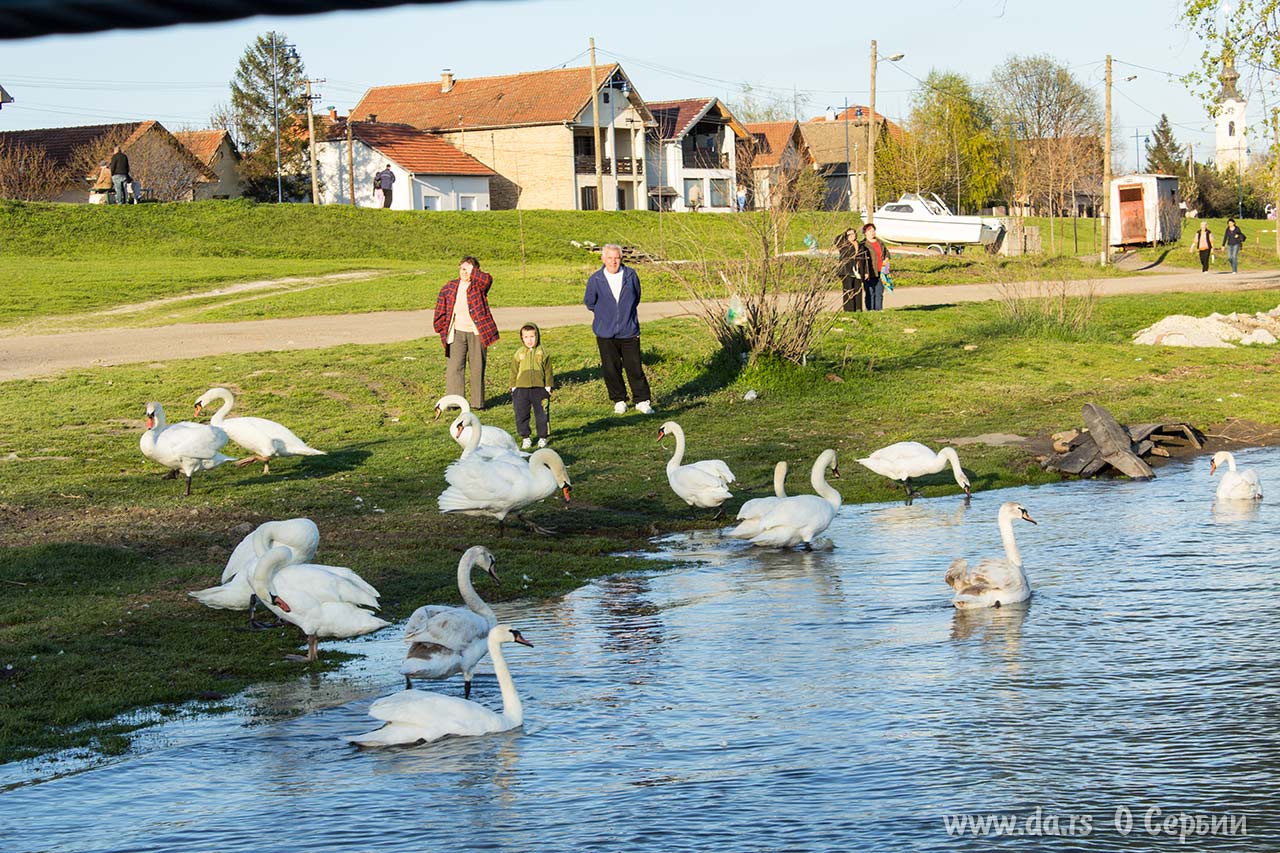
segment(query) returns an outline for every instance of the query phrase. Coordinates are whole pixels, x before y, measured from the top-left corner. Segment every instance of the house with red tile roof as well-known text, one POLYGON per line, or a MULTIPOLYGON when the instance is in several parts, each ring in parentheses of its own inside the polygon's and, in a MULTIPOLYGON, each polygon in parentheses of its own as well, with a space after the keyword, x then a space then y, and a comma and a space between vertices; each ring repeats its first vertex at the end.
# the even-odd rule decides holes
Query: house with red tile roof
POLYGON ((199 161, 166 129, 156 120, 124 123, 0 132, 0 145, 18 145, 43 152, 63 178, 65 189, 56 201, 75 203, 89 203, 102 166, 110 158, 113 147, 118 144, 129 159, 131 175, 140 183, 144 198, 162 201, 190 201, 196 197, 200 186, 218 180, 213 171, 199 161))
MULTIPOLYGON (((842 111, 831 110, 824 116, 817 117, 801 125, 802 134, 812 156, 816 169, 823 177, 827 187, 823 206, 830 210, 860 210, 865 217, 867 208, 866 165, 871 111, 867 106, 853 105, 842 111)), ((881 137, 900 137, 904 131, 900 125, 877 112, 878 127, 881 137)))
POLYGON ((337 118, 335 110, 322 122, 316 146, 317 173, 321 187, 321 204, 351 204, 362 207, 382 207, 382 201, 374 195, 375 176, 389 166, 394 176, 391 210, 489 210, 491 206, 491 180, 495 174, 488 166, 445 141, 440 135, 423 131, 402 123, 351 121, 337 118))
POLYGON ((696 210, 727 212, 735 210, 738 180, 736 156, 737 140, 749 138, 748 131, 716 97, 648 103, 657 124, 648 133, 648 159, 651 166, 648 181, 651 208, 679 211, 696 210))
POLYGON ((369 88, 350 115, 358 122, 397 123, 433 133, 491 169, 491 202, 493 209, 632 209, 646 205, 644 132, 654 118, 621 67, 615 63, 596 66, 594 82, 590 67, 565 68, 491 77, 462 78, 446 70, 438 81, 369 88), (599 136, 593 134, 593 103, 599 117, 599 136), (596 152, 600 153, 601 177, 597 183, 596 152))
POLYGON ((738 146, 739 174, 744 177, 749 176, 748 191, 748 208, 753 209, 768 208, 774 202, 774 192, 790 184, 802 170, 812 167, 813 161, 798 121, 747 123, 748 137, 740 141, 738 146))
POLYGON ((240 153, 230 133, 225 128, 188 131, 177 131, 173 134, 195 158, 209 168, 217 177, 217 181, 203 184, 197 190, 197 199, 219 199, 238 198, 243 195, 243 185, 239 172, 240 153))

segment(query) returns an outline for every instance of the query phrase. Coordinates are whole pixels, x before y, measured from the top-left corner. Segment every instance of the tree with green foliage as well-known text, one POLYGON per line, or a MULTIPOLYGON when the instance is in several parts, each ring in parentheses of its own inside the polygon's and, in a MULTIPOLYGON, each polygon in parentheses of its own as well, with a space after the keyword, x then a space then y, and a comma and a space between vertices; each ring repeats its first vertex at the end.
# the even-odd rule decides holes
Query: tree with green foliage
POLYGON ((1188 173, 1187 163, 1182 156, 1182 148, 1175 139, 1172 126, 1166 114, 1162 114, 1158 123, 1151 133, 1145 148, 1148 172, 1185 177, 1188 173))
POLYGON ((942 197, 952 201, 957 213, 982 207, 990 201, 997 191, 999 182, 998 145, 989 108, 979 98, 968 80, 956 73, 931 71, 915 96, 908 124, 911 132, 918 136, 926 156, 934 162, 933 169, 940 180, 935 190, 942 197))
POLYGON ((310 182, 307 152, 305 73, 302 61, 295 50, 287 46, 287 35, 276 32, 258 36, 246 49, 238 64, 231 86, 230 109, 242 147, 240 168, 246 196, 262 201, 277 200, 276 119, 278 106, 280 165, 285 200, 301 200, 310 194, 310 182))

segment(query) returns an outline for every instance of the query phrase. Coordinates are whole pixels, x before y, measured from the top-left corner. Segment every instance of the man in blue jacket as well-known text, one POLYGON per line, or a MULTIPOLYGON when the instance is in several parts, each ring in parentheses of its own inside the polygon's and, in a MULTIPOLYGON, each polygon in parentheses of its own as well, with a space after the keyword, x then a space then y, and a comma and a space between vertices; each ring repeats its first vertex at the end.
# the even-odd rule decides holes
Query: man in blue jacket
POLYGON ((649 384, 642 369, 637 309, 641 296, 640 280, 633 269, 622 264, 620 246, 611 244, 602 249, 603 266, 588 278, 583 302, 594 314, 592 327, 598 343, 604 380, 616 414, 624 414, 627 407, 627 391, 622 374, 625 369, 636 410, 644 414, 652 413, 649 384))

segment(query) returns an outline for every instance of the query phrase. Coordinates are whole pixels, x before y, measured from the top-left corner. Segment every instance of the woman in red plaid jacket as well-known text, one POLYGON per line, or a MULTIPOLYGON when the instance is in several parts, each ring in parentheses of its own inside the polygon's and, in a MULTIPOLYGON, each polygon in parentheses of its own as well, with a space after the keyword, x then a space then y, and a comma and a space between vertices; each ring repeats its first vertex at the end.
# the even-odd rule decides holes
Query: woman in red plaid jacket
POLYGON ((446 380, 446 393, 463 395, 466 384, 466 374, 470 375, 469 401, 472 409, 485 409, 484 380, 487 348, 499 339, 499 333, 488 304, 487 295, 492 284, 492 277, 481 271, 479 261, 470 255, 460 262, 458 278, 447 283, 439 292, 434 313, 433 327, 440 337, 447 357, 446 380))

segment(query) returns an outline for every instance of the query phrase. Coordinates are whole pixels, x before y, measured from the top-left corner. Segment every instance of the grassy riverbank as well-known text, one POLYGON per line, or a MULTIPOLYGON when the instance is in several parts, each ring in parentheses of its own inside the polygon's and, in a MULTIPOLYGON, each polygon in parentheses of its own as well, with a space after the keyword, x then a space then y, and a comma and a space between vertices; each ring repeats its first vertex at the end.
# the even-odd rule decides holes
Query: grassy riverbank
MULTIPOLYGON (((242 528, 273 518, 311 516, 323 532, 317 561, 352 566, 382 591, 386 618, 400 620, 422 603, 457 600, 452 574, 463 548, 484 543, 499 553, 503 585, 481 584, 486 599, 551 596, 634 564, 612 555, 661 532, 698 525, 667 487, 663 467, 671 449, 654 442, 661 421, 676 418, 688 432, 690 458, 723 457, 740 477, 734 502, 769 491, 774 461, 791 462, 793 491, 800 491, 813 457, 828 445, 842 454, 840 489, 849 501, 893 500, 901 492, 858 466, 854 458, 898 439, 936 443, 992 431, 1034 435, 1078 424, 1083 402, 1101 401, 1123 422, 1175 418, 1206 425, 1237 417, 1280 424, 1274 349, 1190 350, 1138 348, 1126 343, 1133 331, 1168 313, 1271 309, 1275 293, 1113 298, 1098 302, 1092 323, 1073 332, 1047 322, 1009 320, 997 303, 841 317, 807 368, 765 363, 744 369, 715 356, 707 335, 695 321, 654 322, 645 328, 645 364, 657 394, 657 415, 613 417, 600 382, 595 344, 586 328, 557 329, 545 336, 559 382, 552 410, 553 445, 566 460, 574 481, 574 503, 563 509, 548 499, 532 516, 560 533, 547 539, 518 530, 498 540, 494 524, 435 512, 444 467, 458 452, 430 411, 442 384, 441 356, 434 342, 222 357, 80 371, 55 379, 0 384, 0 598, 0 762, 73 745, 110 753, 127 748, 130 724, 111 721, 127 709, 197 700, 209 709, 248 684, 334 667, 342 657, 329 651, 315 667, 281 660, 300 643, 294 628, 251 634, 241 613, 207 610, 186 597, 186 591, 214 584, 242 528), (330 456, 279 462, 265 478, 258 468, 224 467, 197 477, 191 499, 137 451, 144 402, 162 400, 172 420, 188 418, 194 397, 215 383, 240 391, 237 412, 279 419, 330 456), (758 390, 759 400, 742 402, 746 389, 758 390)), ((975 519, 993 512, 1000 498, 986 490, 1051 479, 1021 450, 970 445, 960 451, 975 487, 975 519)), ((512 343, 505 339, 491 356, 489 421, 512 430, 514 421, 502 385, 512 343)), ((925 482, 926 495, 955 493, 955 485, 942 475, 925 482)))

